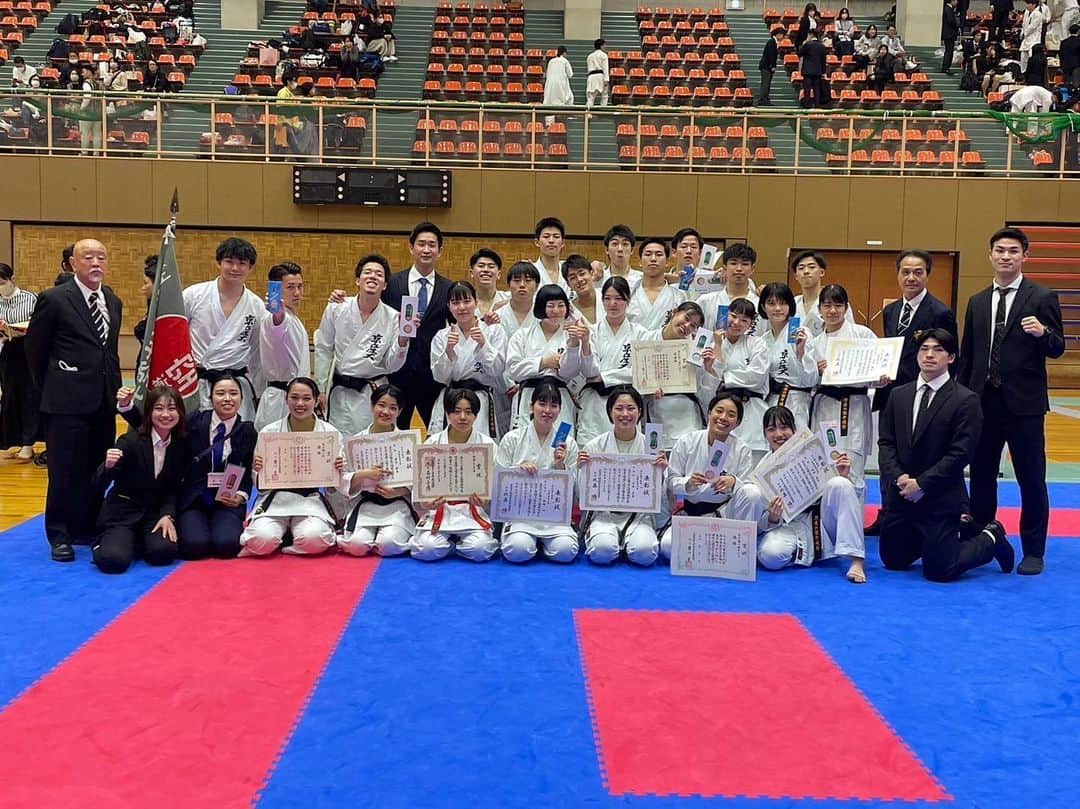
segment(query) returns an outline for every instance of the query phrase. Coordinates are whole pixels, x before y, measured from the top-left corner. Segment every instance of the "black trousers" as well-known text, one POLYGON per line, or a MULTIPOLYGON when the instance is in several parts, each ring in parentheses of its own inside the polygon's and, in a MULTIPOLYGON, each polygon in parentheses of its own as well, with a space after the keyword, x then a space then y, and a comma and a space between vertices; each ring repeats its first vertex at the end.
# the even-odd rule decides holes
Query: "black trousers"
POLYGON ((972 513, 976 523, 984 524, 994 519, 997 509, 998 474, 1003 446, 1008 445, 1021 496, 1020 534, 1024 556, 1044 557, 1049 517, 1049 501, 1046 483, 1045 432, 1045 415, 1017 415, 1009 412, 1006 399, 999 390, 987 385, 981 399, 984 417, 981 436, 970 469, 972 513))
POLYGON ((407 378, 399 377, 391 380, 403 390, 405 396, 397 422, 399 429, 410 429, 414 409, 420 416, 425 426, 430 423, 431 415, 436 397, 442 393, 441 386, 433 381, 418 381, 414 380, 411 385, 407 378))
POLYGON ((771 86, 775 70, 760 69, 761 83, 759 98, 759 102, 769 102, 770 98, 771 86))
POLYGON ((20 447, 32 445, 37 439, 39 398, 31 381, 22 338, 7 342, 0 354, 0 449, 16 446, 20 447))
POLYGON ((944 40, 944 50, 942 66, 942 71, 951 70, 953 65, 955 46, 956 40, 955 38, 944 40))
POLYGON ((1000 10, 994 9, 990 30, 990 40, 998 42, 1002 41, 1005 32, 1009 26, 1009 18, 1010 10, 1006 8, 1000 10))
POLYGON ((244 509, 228 507, 221 504, 208 505, 202 502, 198 502, 178 515, 179 556, 186 560, 198 560, 211 557, 223 559, 233 558, 240 552, 240 536, 243 529, 244 509))
POLYGON ((160 531, 151 530, 155 522, 134 526, 122 525, 106 526, 101 532, 93 549, 94 562, 103 573, 124 573, 136 558, 143 558, 148 564, 158 566, 171 564, 177 557, 177 545, 163 536, 160 531))
POLYGON ((985 564, 993 559, 993 540, 981 532, 982 523, 961 523, 959 511, 943 515, 925 515, 913 516, 913 511, 900 512, 884 510, 881 514, 879 552, 883 565, 890 570, 906 570, 918 559, 922 559, 924 577, 932 581, 945 582, 954 580, 968 570, 985 564))
POLYGON ((93 479, 98 466, 103 463, 106 451, 114 444, 116 433, 115 411, 110 408, 83 415, 47 414, 45 435, 49 454, 48 477, 45 511, 45 529, 47 538, 51 545, 78 542, 88 542, 96 533, 96 521, 102 494, 94 485, 93 479))
POLYGON ((806 108, 819 107, 826 107, 827 101, 824 97, 824 90, 825 82, 823 76, 803 76, 803 89, 802 106, 806 108))

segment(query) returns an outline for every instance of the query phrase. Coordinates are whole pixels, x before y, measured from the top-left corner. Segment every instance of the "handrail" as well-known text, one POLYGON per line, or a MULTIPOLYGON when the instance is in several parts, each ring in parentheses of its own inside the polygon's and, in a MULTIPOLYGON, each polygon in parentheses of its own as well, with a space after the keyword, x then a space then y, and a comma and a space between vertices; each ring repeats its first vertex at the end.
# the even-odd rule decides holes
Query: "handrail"
POLYGON ((259 96, 188 93, 115 92, 24 88, 0 94, 0 152, 58 155, 93 152, 95 130, 100 127, 103 156, 378 165, 494 166, 498 168, 816 174, 898 174, 908 176, 1080 177, 1076 154, 1080 115, 1069 113, 1006 115, 989 111, 899 110, 628 106, 582 108, 503 103, 259 96), (443 130, 416 130, 411 114, 434 121, 473 119, 478 122, 468 156, 458 157, 455 147, 437 148, 449 138, 443 130), (947 135, 942 146, 952 154, 932 164, 908 155, 910 130, 933 125, 947 135), (902 139, 868 147, 878 152, 867 162, 859 153, 893 120, 902 139), (764 127, 775 160, 759 162, 754 150, 765 144, 750 137, 750 127, 764 127), (742 125, 738 140, 716 139, 736 153, 730 156, 704 131, 742 125), (817 127, 838 127, 845 136, 825 144, 816 138, 817 127), (515 135, 485 133, 485 123, 505 124, 517 120, 515 135), (1025 153, 1025 145, 1034 143, 1044 153, 1036 167, 1025 153), (985 155, 982 163, 962 160, 961 151, 968 147, 985 155), (962 138, 965 122, 983 124, 969 139, 962 138), (675 125, 678 137, 653 135, 665 125, 675 125), (877 121, 870 139, 856 131, 877 121), (617 132, 620 123, 633 126, 631 138, 617 132), (522 153, 499 151, 511 141, 522 153), (361 118, 362 127, 345 127, 350 118, 361 118), (544 122, 555 120, 565 127, 549 130, 544 122), (558 154, 549 156, 551 145, 559 145, 558 154), (665 154, 664 145, 678 147, 665 154))

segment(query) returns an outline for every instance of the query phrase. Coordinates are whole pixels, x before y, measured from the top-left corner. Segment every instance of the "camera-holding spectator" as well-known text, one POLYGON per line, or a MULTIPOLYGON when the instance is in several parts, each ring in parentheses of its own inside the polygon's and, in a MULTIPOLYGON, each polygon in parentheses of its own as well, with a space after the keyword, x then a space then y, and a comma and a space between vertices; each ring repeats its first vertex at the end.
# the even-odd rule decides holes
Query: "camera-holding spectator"
POLYGON ((855 56, 856 66, 861 70, 866 70, 877 58, 880 47, 883 43, 883 39, 879 36, 877 26, 870 23, 861 38, 857 40, 855 56))
POLYGON ((851 17, 848 7, 843 7, 837 14, 834 24, 834 48, 838 56, 855 55, 855 38, 858 31, 855 22, 851 17))

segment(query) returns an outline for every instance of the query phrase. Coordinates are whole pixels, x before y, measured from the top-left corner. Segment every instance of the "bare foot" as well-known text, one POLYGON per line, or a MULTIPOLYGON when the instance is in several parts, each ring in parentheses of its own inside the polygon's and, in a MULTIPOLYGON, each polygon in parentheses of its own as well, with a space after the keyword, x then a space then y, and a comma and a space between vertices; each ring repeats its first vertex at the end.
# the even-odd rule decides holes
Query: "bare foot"
POLYGON ((859 558, 852 558, 850 567, 846 575, 847 578, 850 582, 858 584, 865 584, 867 580, 864 567, 864 560, 859 558))

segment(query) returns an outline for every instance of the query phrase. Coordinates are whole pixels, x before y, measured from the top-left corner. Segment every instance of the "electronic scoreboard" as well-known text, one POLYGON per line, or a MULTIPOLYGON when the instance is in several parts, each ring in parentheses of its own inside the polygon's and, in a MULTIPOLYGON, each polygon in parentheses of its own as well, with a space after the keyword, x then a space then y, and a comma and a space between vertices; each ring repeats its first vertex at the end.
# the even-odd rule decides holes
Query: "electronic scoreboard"
POLYGON ((434 207, 451 207, 451 172, 447 170, 423 169, 392 169, 345 167, 295 166, 293 172, 293 199, 295 204, 342 204, 375 206, 384 205, 434 207))

